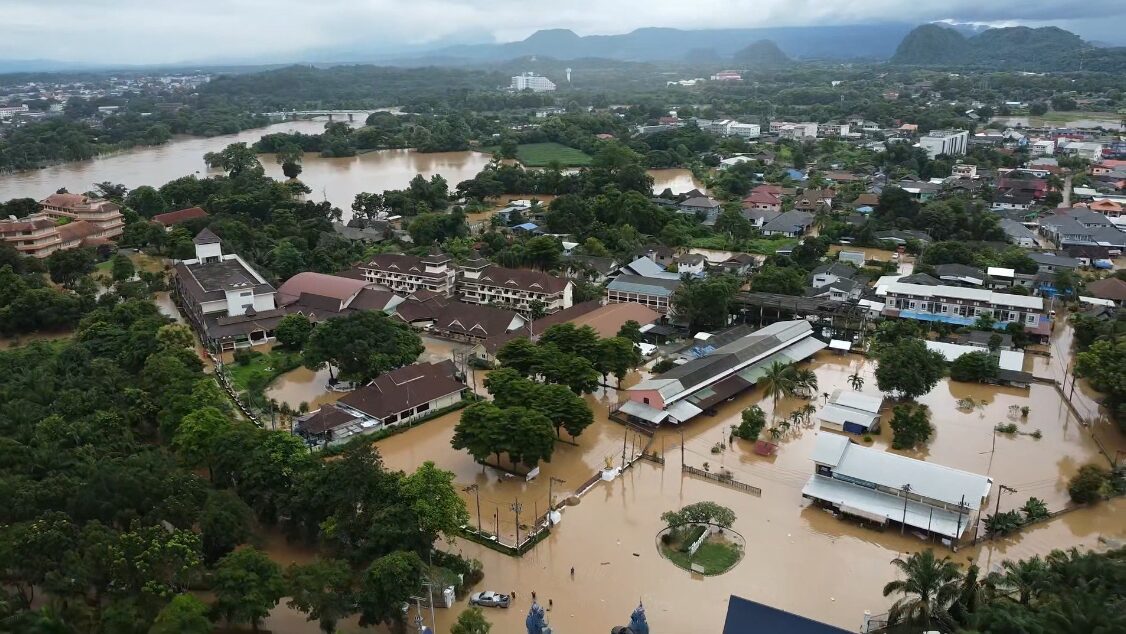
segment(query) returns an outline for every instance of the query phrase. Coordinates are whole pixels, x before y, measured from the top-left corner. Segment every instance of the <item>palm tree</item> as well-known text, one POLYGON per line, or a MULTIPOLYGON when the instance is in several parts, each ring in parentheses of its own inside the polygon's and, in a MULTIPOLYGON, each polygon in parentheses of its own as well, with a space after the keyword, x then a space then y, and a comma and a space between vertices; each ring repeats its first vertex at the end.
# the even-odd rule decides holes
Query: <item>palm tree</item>
POLYGON ((917 624, 928 628, 935 624, 951 629, 954 623, 949 611, 961 592, 961 573, 958 567, 948 556, 941 559, 936 558, 933 551, 929 550, 913 554, 907 559, 897 557, 891 561, 904 575, 905 579, 888 582, 883 589, 883 596, 903 594, 889 609, 889 622, 917 624))
POLYGON ((790 365, 775 360, 766 370, 766 374, 759 381, 763 388, 765 394, 771 398, 773 406, 772 415, 777 419, 777 403, 780 398, 793 395, 797 387, 794 376, 794 368, 790 365))
POLYGON ((1001 592, 1010 593, 1015 593, 1020 604, 1028 606, 1033 596, 1044 587, 1048 580, 1048 568, 1044 560, 1037 556, 1028 559, 1017 561, 1007 560, 1002 563, 1002 572, 989 574, 989 584, 1001 592))
POLYGON ((860 391, 863 387, 865 380, 858 372, 854 372, 853 374, 848 377, 848 381, 851 387, 856 391, 860 391))
POLYGON ((815 372, 807 368, 805 369, 795 369, 794 374, 796 388, 800 390, 808 397, 812 396, 815 393, 818 386, 818 381, 815 372))

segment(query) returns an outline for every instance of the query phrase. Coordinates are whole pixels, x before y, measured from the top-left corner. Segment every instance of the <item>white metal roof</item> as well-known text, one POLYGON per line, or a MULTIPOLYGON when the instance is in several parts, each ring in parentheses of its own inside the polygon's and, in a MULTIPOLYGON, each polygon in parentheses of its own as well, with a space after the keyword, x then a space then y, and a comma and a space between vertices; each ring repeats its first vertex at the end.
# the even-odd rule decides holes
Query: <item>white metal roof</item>
POLYGON ((840 425, 846 423, 853 423, 863 425, 866 429, 871 429, 879 416, 878 414, 863 411, 837 405, 830 403, 821 408, 818 413, 819 420, 840 425))
POLYGON ((1112 300, 1083 296, 1079 297, 1080 302, 1092 305, 1111 307, 1115 307, 1115 302, 1112 300))
POLYGON ((700 414, 703 410, 696 406, 696 405, 685 399, 676 402, 667 408, 667 413, 670 418, 670 422, 678 423, 686 421, 700 414))
POLYGON ((987 271, 987 275, 991 277, 996 277, 1013 278, 1015 275, 1015 269, 999 267, 988 267, 987 271))
POLYGON ((838 389, 833 392, 828 402, 853 409, 874 414, 879 412, 883 402, 883 397, 864 393, 863 392, 838 389))
MULTIPOLYGON (((989 350, 974 346, 932 341, 924 341, 929 350, 940 352, 948 362, 952 362, 963 355, 976 352, 987 352, 989 350)), ((1023 352, 1014 350, 1001 350, 999 353, 998 368, 1016 371, 1023 371, 1025 356, 1023 352)))
POLYGON ((650 423, 657 424, 663 421, 669 415, 665 411, 659 410, 639 402, 630 400, 626 402, 621 406, 620 411, 635 417, 640 418, 650 423))
POLYGON ((1043 298, 1037 297, 998 293, 983 289, 941 285, 937 286, 928 286, 895 282, 887 285, 887 293, 911 295, 921 297, 948 298, 985 302, 993 304, 1038 310, 1043 310, 1043 298))
POLYGON ((813 475, 803 488, 803 495, 835 504, 844 512, 874 520, 890 520, 925 530, 929 527, 932 532, 953 538, 965 533, 972 521, 970 512, 958 513, 937 508, 918 502, 908 501, 905 508, 903 498, 823 476, 813 475))
POLYGON ((852 443, 848 439, 825 432, 818 434, 813 460, 825 464, 834 465, 834 474, 895 489, 910 485, 911 493, 956 505, 964 498, 967 508, 976 510, 990 491, 992 480, 985 476, 910 458, 889 452, 852 443))
POLYGON ((829 343, 828 347, 833 350, 837 350, 848 351, 851 349, 852 343, 846 340, 832 339, 829 343))

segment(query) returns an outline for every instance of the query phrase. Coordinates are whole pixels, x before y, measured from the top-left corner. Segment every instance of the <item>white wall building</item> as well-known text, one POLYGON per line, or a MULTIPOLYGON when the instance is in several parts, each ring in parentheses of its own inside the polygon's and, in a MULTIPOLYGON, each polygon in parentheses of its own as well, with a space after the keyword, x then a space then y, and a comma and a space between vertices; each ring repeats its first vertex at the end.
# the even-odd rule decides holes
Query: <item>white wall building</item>
POLYGON ((552 81, 545 77, 528 72, 511 78, 510 90, 521 91, 529 89, 535 92, 547 92, 556 90, 556 86, 552 81))
POLYGON ((934 158, 939 155, 961 156, 966 154, 968 142, 968 131, 962 130, 935 130, 930 132, 925 136, 920 138, 919 146, 925 150, 930 158, 934 158))

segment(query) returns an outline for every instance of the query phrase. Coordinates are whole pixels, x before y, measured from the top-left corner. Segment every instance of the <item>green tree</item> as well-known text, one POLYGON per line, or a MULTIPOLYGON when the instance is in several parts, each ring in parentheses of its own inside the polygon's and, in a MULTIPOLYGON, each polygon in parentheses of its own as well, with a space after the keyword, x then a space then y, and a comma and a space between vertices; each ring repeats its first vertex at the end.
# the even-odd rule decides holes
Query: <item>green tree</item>
POLYGON ((286 603, 289 607, 305 613, 309 621, 317 621, 320 629, 325 634, 334 634, 337 623, 355 611, 352 577, 352 572, 347 563, 336 559, 322 559, 303 565, 291 564, 285 574, 287 591, 291 599, 286 603))
POLYGON ((168 211, 168 204, 158 190, 148 185, 142 185, 129 192, 124 201, 124 205, 144 218, 151 218, 156 215, 168 211))
POLYGON ((636 344, 630 339, 622 337, 614 337, 600 340, 600 368, 607 372, 614 374, 620 387, 621 382, 630 371, 639 365, 642 359, 636 344))
POLYGON ((766 423, 766 419, 765 414, 759 406, 755 405, 741 412, 741 421, 737 428, 732 432, 735 436, 747 440, 754 441, 758 439, 760 434, 766 423))
POLYGON ((189 594, 181 594, 176 596, 160 611, 147 634, 209 634, 215 629, 208 616, 208 606, 197 598, 189 594))
POLYGON ((855 391, 859 391, 863 388, 865 381, 864 377, 859 374, 859 372, 854 372, 853 374, 849 375, 848 380, 849 384, 855 391))
POLYGON ((282 318, 275 329, 275 335, 278 343, 288 348, 299 350, 304 347, 314 328, 314 324, 304 315, 300 313, 291 313, 282 318))
POLYGON ((934 431, 930 421, 930 411, 925 405, 908 403, 893 407, 893 417, 890 423, 893 433, 893 449, 911 449, 926 443, 934 431))
POLYGON ((757 292, 799 296, 804 293, 806 285, 805 275, 798 269, 791 267, 782 267, 770 265, 764 267, 753 276, 751 281, 752 289, 757 292))
POLYGON ((553 345, 542 346, 539 351, 536 369, 544 382, 566 385, 573 391, 580 394, 594 392, 599 384, 599 373, 588 359, 578 355, 562 352, 553 345))
POLYGON ((931 391, 946 372, 946 360, 940 353, 929 350, 921 339, 906 339, 885 348, 879 353, 876 374, 878 388, 884 392, 897 392, 905 398, 914 399, 931 391))
POLYGON ((135 268, 131 260, 125 254, 117 253, 112 259, 112 264, 111 271, 112 279, 116 282, 123 282, 132 278, 135 274, 135 268))
POLYGON ((450 634, 490 634, 492 628, 491 624, 487 621, 482 610, 476 607, 471 607, 460 614, 457 620, 451 627, 450 634))
POLYGON ((972 352, 961 355, 950 364, 950 375, 953 380, 967 382, 975 382, 996 377, 999 368, 997 357, 988 352, 972 352))
POLYGON ((504 439, 502 446, 513 463, 522 463, 531 469, 536 467, 540 461, 549 461, 554 450, 555 438, 551 421, 542 413, 533 409, 522 407, 513 407, 503 411, 502 424, 499 436, 504 439))
POLYGON ((617 336, 623 338, 627 339, 635 343, 640 343, 644 339, 641 330, 641 326, 636 320, 627 320, 618 331, 617 336))
POLYGON ((232 143, 219 152, 210 152, 204 155, 204 161, 209 167, 221 169, 227 172, 231 178, 245 174, 261 174, 262 168, 255 151, 245 143, 232 143))
POLYGON ((250 538, 254 520, 253 511, 234 493, 224 490, 213 490, 208 496, 200 514, 199 522, 204 559, 209 564, 213 564, 231 552, 250 538))
POLYGON ((503 425, 502 419, 504 415, 503 411, 493 403, 484 401, 472 404, 463 410, 454 430, 450 445, 456 450, 467 450, 476 461, 483 464, 490 454, 496 454, 498 463, 500 458, 499 454, 503 451, 503 440, 500 436, 500 431, 503 425))
POLYGON ((192 412, 183 418, 177 428, 172 444, 185 463, 191 466, 202 466, 207 468, 209 480, 214 481, 214 466, 222 440, 231 427, 231 422, 224 412, 213 406, 207 406, 192 412))
POLYGON ((1035 497, 1030 497, 1021 509, 1025 516, 1025 522, 1031 522, 1047 518, 1050 514, 1045 502, 1035 497))
POLYGON ((580 435, 593 421, 593 414, 590 407, 583 398, 573 392, 566 385, 550 384, 533 385, 530 389, 522 389, 517 385, 508 398, 511 405, 518 405, 522 402, 531 408, 545 415, 551 422, 558 438, 561 428, 566 430, 573 439, 580 435))
POLYGON ((362 383, 366 383, 383 373, 411 363, 424 351, 421 338, 405 324, 393 321, 383 313, 375 311, 363 311, 356 314, 329 320, 315 329, 309 338, 304 351, 304 364, 315 371, 326 365, 337 368, 341 379, 362 383))
POLYGON ((231 624, 250 623, 253 631, 257 632, 259 623, 277 604, 285 592, 285 585, 280 567, 259 550, 252 548, 245 548, 231 553, 219 561, 212 578, 211 588, 215 595, 213 609, 231 624))
POLYGON ((404 620, 404 614, 401 608, 419 589, 422 581, 423 563, 415 552, 396 551, 374 560, 363 574, 356 596, 356 605, 360 614, 360 626, 367 627, 378 624, 386 624, 401 630, 404 620))
POLYGON ((721 328, 727 325, 731 303, 740 283, 730 276, 712 276, 704 279, 692 278, 684 279, 674 293, 672 300, 672 313, 675 320, 686 323, 694 330, 713 328, 721 328))
POLYGON ((728 529, 734 522, 736 518, 735 513, 729 508, 710 501, 703 501, 684 506, 679 511, 667 511, 661 515, 661 519, 668 527, 673 528, 694 523, 712 523, 728 529))
POLYGON ((539 362, 539 348, 526 337, 518 337, 505 344, 497 353, 497 360, 502 366, 513 369, 524 376, 531 376, 539 362))
POLYGON ((765 395, 771 398, 772 404, 772 415, 776 420, 778 417, 778 399, 793 396, 797 388, 793 364, 784 363, 780 361, 774 361, 766 369, 764 374, 759 380, 759 384, 762 388, 765 395))
POLYGON ((269 256, 270 269, 277 275, 280 280, 285 280, 307 269, 307 264, 302 250, 290 239, 285 239, 278 242, 276 246, 270 251, 269 256))
POLYGON ((79 248, 75 249, 59 250, 50 254, 47 259, 47 266, 52 281, 68 288, 74 288, 79 280, 92 273, 95 269, 95 255, 93 250, 89 248, 79 248))
POLYGON ((454 473, 438 469, 432 461, 426 461, 411 474, 402 479, 401 486, 402 496, 411 507, 418 521, 417 528, 432 541, 441 533, 451 540, 458 532, 460 527, 469 523, 469 516, 464 502, 454 489, 454 473))
POLYGON ((910 555, 907 559, 897 557, 891 562, 905 578, 887 583, 883 589, 883 596, 900 595, 889 611, 889 623, 894 624, 909 624, 930 628, 934 626, 949 630, 955 626, 949 610, 960 594, 961 574, 956 564, 947 557, 937 558, 931 549, 910 555))

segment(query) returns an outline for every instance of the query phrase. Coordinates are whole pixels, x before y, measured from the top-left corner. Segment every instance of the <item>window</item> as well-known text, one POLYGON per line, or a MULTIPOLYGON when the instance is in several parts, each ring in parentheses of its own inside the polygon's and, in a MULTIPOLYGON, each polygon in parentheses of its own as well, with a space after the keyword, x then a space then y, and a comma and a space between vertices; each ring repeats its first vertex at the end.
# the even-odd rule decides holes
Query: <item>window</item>
POLYGON ((650 399, 648 397, 644 397, 643 399, 643 403, 647 405, 651 404, 650 403, 650 399))
POLYGON ((423 403, 416 407, 416 413, 420 413, 426 411, 430 409, 430 404, 428 403, 423 403))
POLYGON ((942 304, 941 307, 941 313, 948 313, 949 309, 949 308, 946 304, 942 304))

